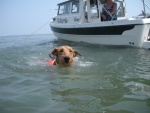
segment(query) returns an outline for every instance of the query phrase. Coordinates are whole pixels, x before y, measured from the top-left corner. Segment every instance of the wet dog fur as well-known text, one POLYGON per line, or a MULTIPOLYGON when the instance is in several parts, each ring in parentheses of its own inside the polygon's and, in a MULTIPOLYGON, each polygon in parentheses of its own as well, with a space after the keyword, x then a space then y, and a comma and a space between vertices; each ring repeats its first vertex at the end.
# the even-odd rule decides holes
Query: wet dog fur
POLYGON ((78 53, 78 51, 71 48, 73 47, 67 46, 61 46, 56 48, 48 55, 51 56, 52 55, 56 57, 55 64, 58 64, 60 68, 61 67, 69 67, 74 63, 74 59, 72 59, 78 55, 82 56, 78 53))

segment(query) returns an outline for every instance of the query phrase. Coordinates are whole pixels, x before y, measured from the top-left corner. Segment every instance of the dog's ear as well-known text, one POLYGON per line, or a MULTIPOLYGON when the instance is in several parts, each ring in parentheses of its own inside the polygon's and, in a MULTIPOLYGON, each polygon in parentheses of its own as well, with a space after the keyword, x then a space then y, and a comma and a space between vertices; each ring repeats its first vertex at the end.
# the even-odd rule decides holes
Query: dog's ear
POLYGON ((58 56, 58 48, 55 48, 50 54, 55 55, 53 56, 58 56))
POLYGON ((78 53, 79 52, 75 50, 73 51, 74 53, 74 57, 78 56, 76 55, 82 56, 78 53))

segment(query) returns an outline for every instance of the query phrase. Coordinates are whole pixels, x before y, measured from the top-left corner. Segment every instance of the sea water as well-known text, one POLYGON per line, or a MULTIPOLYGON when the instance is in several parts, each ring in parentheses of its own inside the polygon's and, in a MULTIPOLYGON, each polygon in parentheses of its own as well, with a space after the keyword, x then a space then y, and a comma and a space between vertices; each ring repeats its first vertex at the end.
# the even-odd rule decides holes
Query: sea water
POLYGON ((55 35, 33 35, 31 36, 6 36, 0 37, 0 113, 150 113, 150 51, 145 49, 130 47, 103 46, 90 44, 65 41, 56 39, 55 35), (74 59, 75 63, 72 67, 68 68, 59 68, 56 66, 52 67, 48 65, 49 58, 48 54, 55 48, 62 45, 68 45, 77 50, 82 56, 78 56, 74 59))

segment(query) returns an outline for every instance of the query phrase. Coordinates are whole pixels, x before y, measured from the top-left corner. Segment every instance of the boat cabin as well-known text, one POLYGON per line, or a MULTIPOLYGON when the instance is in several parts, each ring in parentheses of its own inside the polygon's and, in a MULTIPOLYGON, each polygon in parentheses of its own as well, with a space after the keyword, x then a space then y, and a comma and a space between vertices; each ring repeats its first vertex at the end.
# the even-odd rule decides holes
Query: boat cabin
MULTIPOLYGON (((58 9, 57 16, 53 18, 53 22, 56 23, 61 24, 65 23, 66 24, 70 24, 85 23, 89 23, 102 22, 101 19, 101 15, 102 9, 105 10, 104 5, 105 4, 107 0, 69 0, 58 4, 58 9)), ((117 15, 117 20, 121 19, 125 19, 126 17, 125 9, 125 5, 124 0, 113 0, 117 5, 117 9, 116 13, 117 15)), ((114 20, 112 19, 112 21, 116 21, 114 20)))

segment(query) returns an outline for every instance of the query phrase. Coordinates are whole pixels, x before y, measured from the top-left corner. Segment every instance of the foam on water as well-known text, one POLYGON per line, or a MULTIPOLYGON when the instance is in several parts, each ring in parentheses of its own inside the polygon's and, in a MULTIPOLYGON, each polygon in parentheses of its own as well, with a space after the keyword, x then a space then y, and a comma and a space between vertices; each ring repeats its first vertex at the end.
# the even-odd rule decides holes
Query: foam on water
MULTIPOLYGON (((30 66, 49 66, 48 61, 49 63, 50 58, 45 58, 45 59, 37 57, 38 56, 32 56, 28 59, 27 64, 30 66)), ((72 65, 83 67, 87 67, 96 65, 96 63, 87 61, 83 61, 84 57, 80 58, 79 57, 75 57, 74 60, 74 64, 72 65)))
POLYGON ((87 67, 92 66, 96 63, 92 62, 86 61, 85 62, 84 57, 78 58, 80 57, 76 57, 74 58, 75 62, 75 65, 82 67, 87 67))

